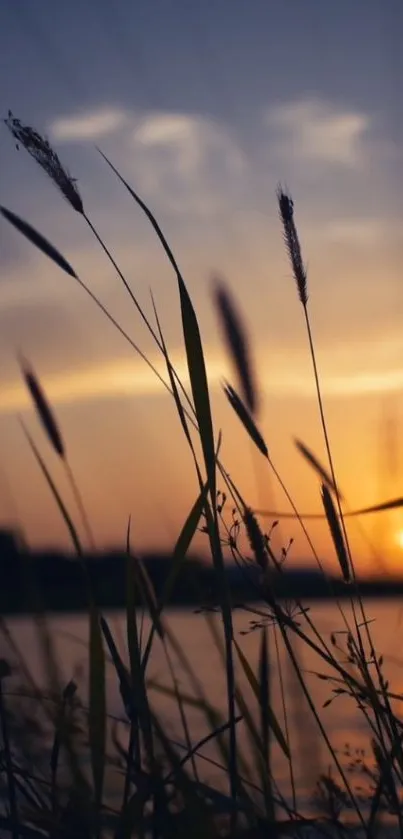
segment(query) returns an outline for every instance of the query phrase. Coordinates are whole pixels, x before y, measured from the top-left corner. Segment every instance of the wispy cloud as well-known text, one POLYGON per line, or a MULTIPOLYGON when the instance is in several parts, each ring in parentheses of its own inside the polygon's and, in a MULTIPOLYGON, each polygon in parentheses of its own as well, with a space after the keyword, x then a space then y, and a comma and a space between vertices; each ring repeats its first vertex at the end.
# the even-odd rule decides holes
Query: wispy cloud
MULTIPOLYGON (((163 386, 152 372, 142 363, 127 359, 119 359, 109 363, 95 364, 84 369, 61 372, 52 376, 43 376, 42 380, 51 402, 55 404, 66 404, 81 403, 100 398, 115 398, 121 396, 142 396, 164 394, 163 386)), ((30 407, 30 400, 23 383, 19 382, 3 387, 0 413, 5 413, 30 407)), ((185 359, 182 355, 175 362, 175 367, 185 385, 189 383, 185 359)), ((223 369, 220 363, 212 361, 208 367, 212 383, 218 382, 223 369)))
POLYGON ((56 141, 73 142, 92 142, 103 139, 111 141, 108 148, 116 161, 135 176, 137 186, 151 198, 157 197, 160 206, 173 213, 207 215, 230 200, 246 168, 246 159, 236 139, 226 125, 200 114, 176 111, 138 111, 104 106, 100 108, 56 118, 49 125, 50 136, 56 141))
POLYGON ((156 196, 163 201, 166 208, 175 212, 192 212, 207 216, 226 204, 239 184, 247 165, 246 160, 236 140, 225 125, 199 115, 176 112, 151 112, 137 119, 132 137, 134 146, 137 171, 144 190, 150 195, 156 196))
MULTIPOLYGON (((356 344, 352 350, 343 345, 322 353, 322 384, 324 393, 330 397, 343 397, 377 395, 401 390, 403 386, 403 368, 390 362, 402 347, 401 339, 395 338, 388 341, 381 339, 371 343, 356 344)), ((81 404, 97 399, 112 399, 124 396, 141 397, 167 395, 162 384, 142 362, 127 358, 117 358, 113 361, 94 364, 41 377, 52 404, 81 404)), ((305 398, 315 398, 315 385, 310 371, 306 367, 303 355, 299 352, 277 353, 277 367, 261 378, 260 387, 268 397, 305 398)), ((19 381, 2 384, 0 415, 29 408, 31 404, 23 384, 19 381)), ((206 362, 209 384, 214 389, 219 389, 223 378, 232 376, 228 360, 222 352, 206 352, 206 362)), ((171 359, 184 385, 190 385, 185 357, 179 350, 171 359)), ((267 358, 272 352, 261 348, 257 355, 261 359, 257 369, 267 369, 267 358)), ((152 362, 159 368, 159 360, 155 357, 152 362)))
POLYGON ((49 129, 52 138, 58 141, 67 141, 71 142, 84 141, 95 141, 100 139, 122 129, 127 124, 128 116, 125 110, 114 108, 104 107, 100 109, 81 113, 77 113, 54 119, 51 123, 49 129))
POLYGON ((155 112, 147 115, 138 123, 135 132, 135 142, 149 148, 170 149, 176 151, 178 162, 184 173, 191 174, 206 162, 206 158, 213 153, 225 155, 225 166, 234 172, 243 170, 245 161, 235 141, 224 126, 199 115, 194 115, 183 113, 155 112))
POLYGON ((364 142, 371 124, 370 116, 362 112, 339 107, 323 100, 314 98, 309 98, 273 106, 265 116, 266 126, 280 133, 279 142, 285 154, 292 154, 305 160, 348 167, 355 167, 362 164, 364 153, 364 142))
POLYGON ((353 245, 360 248, 374 247, 378 248, 390 239, 394 242, 399 235, 399 230, 397 225, 392 225, 388 219, 384 218, 345 218, 340 219, 336 219, 321 226, 316 226, 316 234, 335 244, 341 244, 345 243, 353 245))

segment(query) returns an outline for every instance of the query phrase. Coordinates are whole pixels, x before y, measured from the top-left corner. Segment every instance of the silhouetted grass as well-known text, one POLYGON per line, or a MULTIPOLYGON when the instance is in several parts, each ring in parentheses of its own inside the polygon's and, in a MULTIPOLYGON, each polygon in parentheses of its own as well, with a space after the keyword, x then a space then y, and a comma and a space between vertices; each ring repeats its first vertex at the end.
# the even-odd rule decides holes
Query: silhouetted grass
MULTIPOLYGON (((277 196, 286 246, 305 320, 328 468, 298 439, 297 446, 320 480, 325 517, 350 599, 353 621, 336 601, 345 634, 326 640, 301 601, 279 602, 274 595, 273 579, 284 572, 288 549, 277 554, 256 510, 252 509, 220 459, 220 435, 215 434, 202 340, 197 315, 177 261, 154 214, 104 154, 104 160, 150 222, 172 268, 177 285, 184 346, 192 392, 188 395, 172 363, 154 302, 155 330, 135 297, 118 264, 85 212, 78 188, 47 141, 9 114, 6 122, 13 135, 48 174, 75 211, 82 216, 117 273, 165 361, 168 380, 164 378, 57 249, 31 225, 2 206, 1 215, 59 268, 75 279, 124 338, 152 370, 173 399, 185 441, 192 454, 199 491, 173 548, 170 572, 163 592, 157 597, 140 557, 132 551, 129 522, 127 536, 126 657, 99 607, 76 524, 36 443, 26 428, 27 440, 62 516, 83 569, 83 585, 87 591, 89 628, 87 697, 84 702, 74 679, 63 687, 46 617, 35 604, 33 614, 50 684, 45 691, 38 688, 22 652, 13 646, 27 690, 18 702, 7 662, 0 662, 0 831, 18 837, 72 839, 76 837, 191 837, 300 835, 302 831, 344 836, 349 827, 370 838, 375 835, 381 813, 385 812, 402 838, 403 728, 396 703, 400 696, 392 692, 384 676, 382 658, 376 653, 355 574, 344 518, 343 497, 337 485, 308 306, 308 281, 291 197, 280 189, 277 196), (165 613, 197 529, 206 532, 215 574, 216 596, 223 632, 206 611, 205 619, 214 647, 218 650, 226 683, 226 694, 221 711, 213 706, 192 662, 165 621, 165 613), (364 797, 359 795, 323 721, 300 657, 303 650, 314 652, 318 661, 317 678, 329 685, 328 705, 342 695, 358 708, 367 727, 373 755, 364 767, 368 782, 364 797), (253 668, 234 634, 233 611, 224 560, 225 547, 261 597, 261 607, 242 606, 260 637, 257 669, 253 668), (154 707, 155 693, 174 700, 182 727, 183 742, 173 739, 154 707), (309 807, 300 794, 296 772, 298 758, 306 762, 309 750, 314 767, 332 766, 312 780, 310 764, 305 772, 315 786, 315 804, 309 807), (112 668, 122 702, 123 743, 107 707, 106 668, 112 668), (161 647, 172 684, 164 684, 148 675, 149 662, 156 643, 161 647), (202 779, 204 762, 221 769, 229 785, 226 793, 202 779), (209 733, 195 744, 188 719, 189 707, 202 713, 209 733), (110 800, 107 776, 112 767, 120 776, 121 795, 117 803, 110 800), (291 742, 289 721, 295 714, 303 706, 302 735, 291 742), (283 789, 277 773, 277 752, 286 763, 289 786, 283 789), (237 729, 242 721, 251 750, 253 765, 243 751, 237 729), (36 706, 37 728, 28 726, 23 702, 36 706), (151 631, 143 637, 139 597, 151 620, 151 631), (175 661, 188 680, 192 692, 180 688, 175 661), (274 707, 274 678, 280 680, 281 708, 274 707), (204 746, 215 742, 218 760, 202 754, 204 746), (286 692, 289 676, 294 683, 294 697, 286 692), (278 663, 278 677, 274 677, 273 661, 278 663)), ((259 385, 240 312, 222 281, 214 297, 243 398, 229 382, 223 385, 229 404, 276 479, 304 533, 316 562, 322 567, 306 525, 274 463, 257 422, 259 385)), ((65 467, 89 542, 93 535, 66 453, 66 444, 52 408, 32 367, 23 361, 22 372, 49 443, 65 467)), ((403 506, 400 498, 367 509, 371 511, 403 506)), ((0 629, 7 644, 13 643, 6 624, 0 620, 0 629)))

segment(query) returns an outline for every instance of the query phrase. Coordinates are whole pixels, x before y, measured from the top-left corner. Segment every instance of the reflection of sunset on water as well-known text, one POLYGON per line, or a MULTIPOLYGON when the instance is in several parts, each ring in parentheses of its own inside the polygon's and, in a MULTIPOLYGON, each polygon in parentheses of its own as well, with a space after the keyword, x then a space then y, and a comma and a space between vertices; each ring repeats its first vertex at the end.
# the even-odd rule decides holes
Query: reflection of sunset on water
MULTIPOLYGON (((294 643, 293 647, 320 717, 345 769, 355 760, 362 759, 370 766, 373 760, 370 747, 371 732, 352 698, 332 694, 333 682, 316 676, 330 674, 323 662, 304 645, 294 643), (330 698, 332 704, 323 707, 330 698)), ((326 772, 331 761, 325 747, 319 740, 316 727, 287 655, 282 647, 281 659, 296 770, 300 775, 301 794, 310 795, 314 771, 326 772)), ((225 694, 225 677, 220 664, 220 656, 204 618, 188 612, 167 612, 166 620, 195 668, 213 705, 222 710, 225 694)), ((378 654, 384 657, 383 673, 390 682, 390 693, 403 695, 403 661, 396 638, 400 631, 400 604, 392 600, 384 604, 374 601, 367 603, 365 608, 378 654)), ((87 620, 83 615, 51 618, 52 637, 56 645, 57 655, 65 680, 75 673, 82 687, 84 702, 87 681, 86 670, 87 620)), ((30 664, 33 674, 41 680, 43 661, 29 620, 17 619, 9 622, 14 637, 22 649, 30 645, 30 664)), ((344 625, 336 605, 310 604, 310 616, 328 644, 331 633, 340 631, 344 625)), ((252 669, 256 673, 259 651, 257 632, 241 635, 249 626, 248 615, 237 610, 234 624, 236 637, 252 669)), ((154 708, 162 714, 174 737, 181 725, 175 701, 152 690, 154 708)), ((170 684, 169 672, 161 644, 157 641, 150 664, 149 678, 163 684, 170 684)), ((282 703, 278 667, 274 652, 274 638, 270 630, 269 645, 273 652, 271 668, 272 702, 280 720, 282 703)), ((121 696, 110 665, 108 669, 108 699, 111 713, 122 715, 121 696)), ((206 722, 201 711, 189 707, 188 716, 193 737, 197 739, 204 736, 206 722)), ((278 745, 274 741, 273 751, 277 781, 287 784, 287 766, 278 745)), ((250 710, 255 709, 255 699, 241 669, 237 668, 239 683, 247 695, 250 710)), ((115 614, 111 617, 116 638, 124 637, 124 617, 115 614), (115 629, 118 621, 121 632, 115 629)), ((223 785, 223 776, 216 770, 207 767, 202 763, 201 768, 210 780, 223 785)), ((193 691, 185 673, 178 664, 181 689, 186 693, 193 691)), ((239 728, 242 751, 250 759, 250 749, 243 726, 239 728)), ((357 767, 352 778, 365 789, 365 778, 360 777, 360 771, 357 767)), ((202 753, 216 758, 216 749, 209 744, 202 753)), ((403 699, 392 701, 397 712, 402 710, 403 699)), ((349 607, 345 604, 343 609, 347 619, 352 619, 349 607)), ((213 619, 220 632, 220 619, 213 619)), ((125 660, 127 654, 118 643, 125 660)), ((148 616, 145 621, 145 632, 149 624, 148 616)), ((345 643, 341 634, 340 643, 345 643)))

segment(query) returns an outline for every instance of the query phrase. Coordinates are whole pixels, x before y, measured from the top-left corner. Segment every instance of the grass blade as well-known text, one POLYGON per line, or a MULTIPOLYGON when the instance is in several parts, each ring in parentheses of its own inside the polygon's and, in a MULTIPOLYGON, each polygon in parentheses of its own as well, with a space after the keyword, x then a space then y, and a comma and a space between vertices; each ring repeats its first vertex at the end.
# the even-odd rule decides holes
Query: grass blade
POLYGON ((215 499, 215 471, 216 467, 213 430, 207 381, 204 358, 197 319, 188 293, 172 251, 156 219, 145 203, 123 177, 102 151, 98 149, 99 153, 145 214, 152 226, 177 276, 180 298, 182 321, 187 359, 195 410, 200 432, 208 479, 214 478, 210 486, 215 499))
POLYGON ((179 269, 172 251, 157 221, 145 203, 123 177, 117 169, 102 151, 98 147, 98 151, 104 160, 144 213, 150 222, 176 274, 180 274, 179 269))
POLYGON ((267 637, 267 630, 265 626, 261 633, 261 643, 259 659, 259 705, 263 760, 266 771, 265 776, 265 800, 267 817, 271 824, 274 822, 274 814, 270 746, 270 711, 269 666, 268 660, 267 637))
POLYGON ((394 499, 354 511, 344 513, 344 517, 348 517, 364 515, 396 509, 403 507, 403 497, 398 498, 394 499))
POLYGON ((66 710, 69 702, 71 702, 77 690, 77 686, 72 679, 66 686, 62 694, 61 700, 56 719, 54 736, 50 759, 51 781, 51 793, 52 809, 54 813, 58 805, 57 792, 57 777, 59 762, 60 750, 64 740, 65 732, 66 710))
POLYGON ((325 468, 320 463, 316 457, 308 448, 304 443, 297 439, 294 440, 295 444, 298 450, 320 477, 322 482, 337 495, 341 502, 343 498, 341 493, 335 484, 332 478, 325 468))
POLYGON ((216 460, 212 419, 206 370, 200 333, 197 319, 194 308, 182 278, 178 276, 183 332, 190 380, 196 416, 199 428, 208 482, 212 499, 216 497, 216 460))
POLYGON ((79 279, 71 266, 55 247, 41 234, 37 231, 28 223, 11 211, 0 205, 0 212, 7 221, 13 226, 38 249, 40 250, 66 273, 76 279, 79 279))
POLYGON ((105 679, 105 659, 98 610, 92 601, 90 607, 89 673, 89 736, 95 803, 95 811, 99 819, 102 804, 105 762, 106 736, 106 702, 105 679))
MULTIPOLYGON (((171 362, 169 356, 164 336, 162 331, 158 314, 153 296, 151 292, 151 298, 159 335, 161 346, 165 361, 173 395, 176 407, 183 431, 192 452, 194 458, 196 463, 196 456, 188 425, 185 411, 183 407, 177 386, 175 376, 175 371, 171 362)), ((182 391, 191 407, 192 407, 190 400, 184 388, 182 386, 182 391)))
POLYGON ((131 721, 136 716, 135 699, 132 692, 132 688, 128 671, 122 660, 117 648, 108 624, 103 616, 99 616, 100 632, 101 630, 106 643, 118 678, 120 691, 124 707, 128 717, 131 721))
POLYGON ((176 579, 178 578, 181 568, 186 558, 187 553, 198 527, 205 505, 209 489, 209 482, 206 482, 193 505, 183 526, 173 551, 171 561, 169 574, 163 592, 160 609, 162 609, 168 602, 172 593, 176 579))
MULTIPOLYGON (((242 650, 236 640, 234 639, 234 645, 238 655, 242 668, 247 679, 260 706, 260 697, 261 695, 259 683, 242 650)), ((268 724, 277 740, 284 754, 289 761, 290 759, 290 754, 286 740, 279 724, 270 704, 267 705, 267 714, 268 724)))
MULTIPOLYGON (((143 732, 146 751, 151 765, 154 765, 154 747, 151 717, 141 658, 141 647, 137 625, 136 604, 136 591, 141 588, 138 583, 137 560, 131 555, 130 542, 130 520, 127 535, 127 638, 129 654, 132 696, 136 698, 136 708, 133 708, 134 713, 131 720, 131 740, 136 750, 138 763, 141 769, 141 760, 140 745, 138 733, 138 721, 143 732)), ((129 752, 129 761, 131 756, 129 752)), ((130 770, 130 764, 127 769, 130 770)))
POLYGON ((267 630, 265 626, 261 632, 261 641, 259 657, 259 704, 262 742, 262 746, 264 758, 269 772, 270 760, 269 750, 270 744, 270 736, 268 710, 270 702, 269 685, 268 660, 267 641, 267 630))
POLYGON ((132 558, 130 554, 130 533, 131 521, 129 517, 126 545, 127 563, 126 586, 126 628, 130 667, 130 678, 132 694, 138 697, 139 713, 134 712, 131 721, 129 744, 121 816, 124 823, 128 815, 127 812, 130 790, 133 762, 134 758, 141 772, 141 756, 139 722, 141 718, 143 689, 144 685, 141 670, 141 651, 137 624, 136 591, 137 587, 132 558))
MULTIPOLYGON (((157 607, 159 621, 165 607, 168 603, 181 568, 185 560, 188 549, 194 536, 204 509, 209 488, 208 481, 202 489, 191 510, 184 524, 173 551, 170 570, 161 597, 160 602, 157 607)), ((158 630, 158 622, 153 620, 142 662, 143 672, 145 672, 151 651, 155 634, 158 630)), ((135 578, 135 570, 132 574, 135 578)))
MULTIPOLYGON (((343 514, 345 518, 350 518, 373 514, 403 507, 403 496, 398 498, 367 507, 351 511, 347 510, 343 514)), ((289 512, 268 510, 257 510, 256 513, 261 516, 273 518, 293 519, 297 518, 317 520, 326 518, 325 513, 315 513, 301 512, 297 514, 293 512, 289 512)))
POLYGON ((339 563, 344 581, 349 583, 351 580, 350 567, 349 560, 339 520, 333 502, 331 495, 326 485, 322 483, 322 500, 326 517, 329 527, 339 563))
POLYGON ((141 654, 137 623, 136 606, 136 599, 137 579, 135 571, 134 562, 130 549, 130 518, 127 533, 127 543, 126 547, 127 561, 126 608, 126 621, 127 637, 129 656, 132 685, 134 687, 138 679, 138 673, 140 672, 141 654))
MULTIPOLYGON (((181 767, 183 766, 197 754, 203 746, 207 745, 210 742, 219 737, 229 729, 229 722, 225 722, 211 731, 192 746, 191 750, 186 753, 180 760, 181 767)), ((243 719, 243 715, 238 715, 235 720, 236 724, 240 723, 243 719)))

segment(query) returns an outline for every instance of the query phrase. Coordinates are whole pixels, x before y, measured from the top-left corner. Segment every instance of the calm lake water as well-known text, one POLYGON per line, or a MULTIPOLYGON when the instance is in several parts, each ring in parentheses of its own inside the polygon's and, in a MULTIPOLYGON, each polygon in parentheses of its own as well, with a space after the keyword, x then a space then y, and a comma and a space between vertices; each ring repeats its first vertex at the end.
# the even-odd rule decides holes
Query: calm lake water
MULTIPOLYGON (((325 747, 319 747, 315 724, 278 635, 271 628, 269 635, 271 670, 272 702, 284 730, 280 687, 282 678, 286 698, 291 747, 295 756, 299 787, 307 792, 312 785, 314 775, 329 768, 330 759, 325 747), (276 637, 279 642, 280 672, 275 647, 276 637)), ((300 643, 294 649, 332 743, 340 752, 345 767, 350 759, 342 754, 347 743, 352 754, 356 748, 368 750, 369 738, 368 726, 350 698, 339 696, 329 707, 323 708, 325 701, 331 697, 331 685, 313 675, 313 671, 327 672, 317 655, 300 643)), ((185 611, 174 611, 166 613, 166 622, 188 658, 210 702, 225 715, 226 693, 223 667, 205 616, 185 611)), ((377 651, 384 659, 384 671, 393 692, 403 695, 403 664, 402 601, 369 601, 365 605, 368 620, 372 618, 371 630, 377 651)), ((49 627, 63 681, 78 678, 84 702, 86 690, 88 623, 84 615, 51 617, 49 627)), ((8 627, 37 680, 45 686, 46 680, 38 634, 31 618, 9 620, 8 627)), ((259 646, 259 631, 244 635, 254 615, 238 610, 233 616, 236 638, 252 668, 256 671, 259 646)), ((310 615, 321 635, 330 644, 330 634, 344 629, 342 617, 334 604, 329 602, 311 605, 310 615)), ((183 742, 183 735, 175 702, 153 690, 152 695, 155 709, 162 715, 167 730, 175 740, 183 742)), ((163 685, 173 685, 161 643, 156 641, 149 668, 149 677, 163 685)), ((120 695, 112 666, 108 666, 107 690, 110 713, 124 717, 120 695)), ((208 731, 203 714, 193 707, 188 713, 192 742, 200 740, 208 731)), ((107 616, 123 657, 127 660, 124 636, 125 628, 123 615, 111 614, 107 616)), ((289 772, 279 750, 274 749, 277 784, 287 787, 289 772)), ((224 784, 223 773, 209 762, 202 761, 205 777, 211 783, 224 784)), ((180 688, 187 693, 193 692, 187 675, 173 653, 173 660, 180 688)), ((237 673, 250 709, 255 710, 252 692, 238 665, 237 673)), ((245 730, 240 722, 238 738, 247 760, 251 755, 245 730)), ((219 759, 212 745, 202 751, 208 759, 219 759)), ((142 633, 146 637, 151 624, 146 616, 142 633)), ((396 710, 403 715, 403 703, 396 700, 396 710)), ((214 615, 213 620, 220 633, 221 625, 219 617, 214 615)), ((9 655, 4 639, 1 655, 9 655)), ((342 608, 350 621, 351 617, 347 604, 342 608)), ((306 626, 302 617, 301 626, 306 626)))

